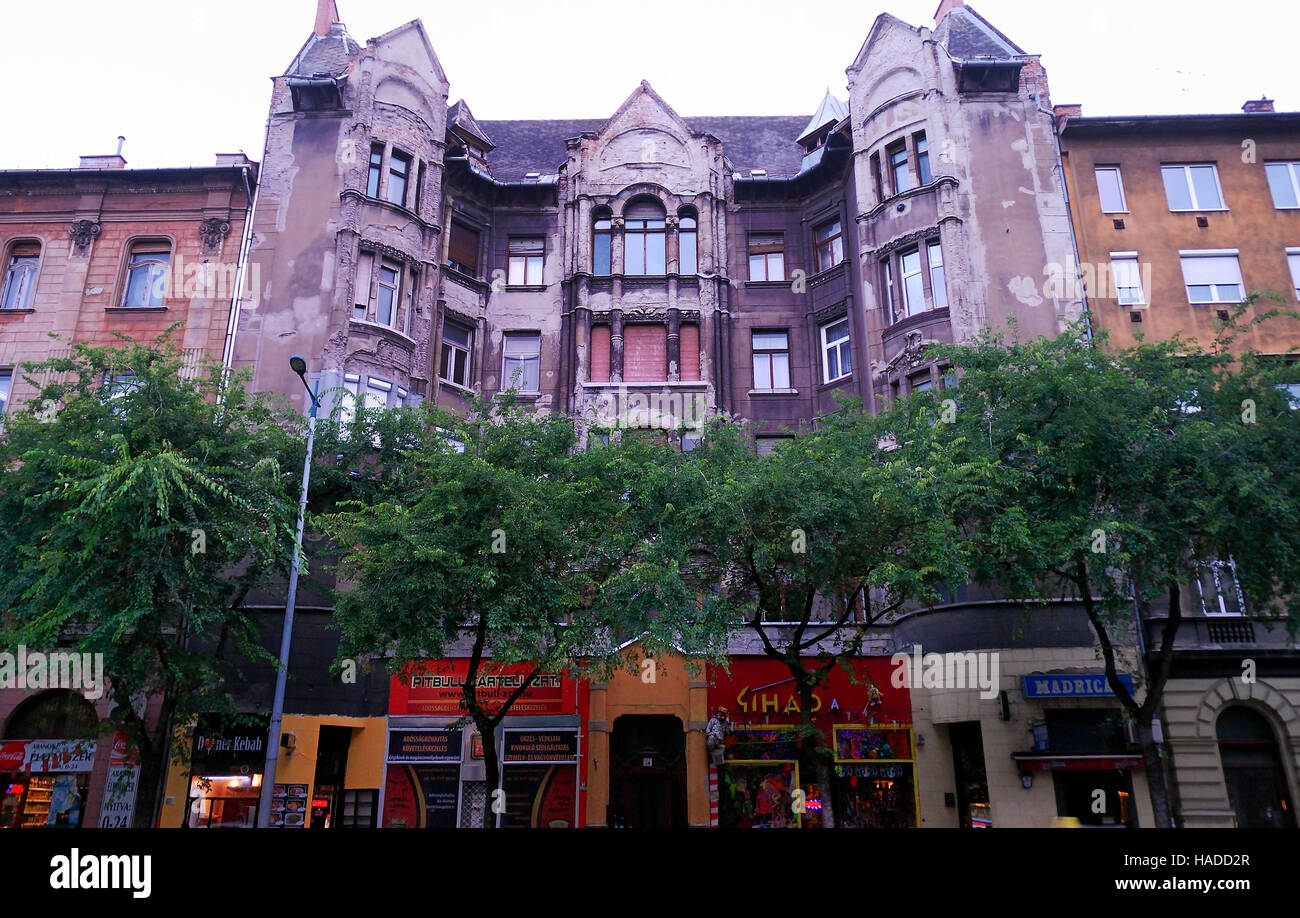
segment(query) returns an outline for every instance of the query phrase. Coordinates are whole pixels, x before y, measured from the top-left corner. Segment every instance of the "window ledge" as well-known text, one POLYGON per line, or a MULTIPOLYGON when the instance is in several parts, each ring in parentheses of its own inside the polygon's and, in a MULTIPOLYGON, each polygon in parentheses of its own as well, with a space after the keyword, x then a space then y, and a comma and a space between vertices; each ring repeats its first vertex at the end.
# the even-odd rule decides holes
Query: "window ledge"
POLYGON ((375 333, 389 337, 407 350, 414 351, 417 345, 416 341, 401 331, 393 327, 369 320, 350 317, 349 321, 351 326, 359 327, 366 332, 375 333))
POLYGON ((841 377, 818 385, 816 390, 820 392, 843 385, 844 383, 852 381, 853 377, 852 373, 841 377))
POLYGON ((750 389, 747 394, 751 397, 758 396, 798 396, 799 390, 792 388, 784 388, 780 389, 750 389))
POLYGON ((439 378, 440 389, 448 389, 458 394, 468 397, 473 396, 476 392, 472 389, 445 379, 439 378))
POLYGON ((24 308, 12 308, 0 309, 0 315, 23 315, 33 313, 36 311, 34 307, 28 307, 24 308))
POLYGON ((163 314, 168 311, 168 307, 164 306, 154 307, 121 307, 114 306, 110 307, 105 307, 105 312, 112 314, 163 314))
MULTIPOLYGON (((513 390, 514 397, 520 401, 537 401, 543 394, 539 391, 529 391, 513 390)), ((508 387, 497 391, 504 393, 511 390, 508 387)))
POLYGON ((541 292, 546 290, 549 286, 544 284, 538 285, 515 285, 507 284, 504 289, 508 291, 529 292, 541 292))
POLYGON ((1208 208, 1186 209, 1171 209, 1169 213, 1176 214, 1192 214, 1215 213, 1225 213, 1230 212, 1230 208, 1225 207, 1219 208, 1208 208))
POLYGON ((793 281, 787 280, 748 280, 744 282, 745 287, 762 288, 772 288, 770 289, 784 288, 788 289, 792 287, 793 281))

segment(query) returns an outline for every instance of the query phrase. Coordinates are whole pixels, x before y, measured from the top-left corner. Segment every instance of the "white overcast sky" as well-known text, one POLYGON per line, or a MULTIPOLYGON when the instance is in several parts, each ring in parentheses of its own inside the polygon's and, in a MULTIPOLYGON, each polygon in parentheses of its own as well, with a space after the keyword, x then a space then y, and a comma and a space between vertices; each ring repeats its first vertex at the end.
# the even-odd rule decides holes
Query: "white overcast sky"
MULTIPOLYGON (((780 0, 549 0, 339 0, 340 16, 358 42, 420 17, 451 82, 451 101, 464 96, 479 119, 607 117, 644 77, 682 115, 811 115, 827 87, 845 99, 845 74, 877 14, 887 11, 913 25, 930 24, 939 0, 780 0)), ((317 0, 226 0, 211 4, 178 0, 44 0, 34 3, 0 0, 0 85, 7 87, 7 117, 0 138, 0 168, 74 168, 81 154, 111 153, 121 133, 130 167, 206 165, 216 152, 240 151, 260 161, 271 76, 283 72, 312 28, 317 0)), ((1295 72, 1300 9, 1293 0, 1036 0, 978 0, 971 5, 1030 53, 1040 53, 1049 73, 1054 103, 1082 102, 1086 114, 1236 112, 1247 98, 1275 97, 1279 110, 1300 110, 1300 81, 1295 72)))

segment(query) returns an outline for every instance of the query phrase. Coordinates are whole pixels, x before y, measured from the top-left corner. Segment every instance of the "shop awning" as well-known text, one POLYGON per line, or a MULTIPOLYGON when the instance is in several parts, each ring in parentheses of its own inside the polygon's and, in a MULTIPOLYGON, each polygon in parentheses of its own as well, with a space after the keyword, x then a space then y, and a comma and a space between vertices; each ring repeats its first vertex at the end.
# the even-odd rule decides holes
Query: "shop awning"
POLYGON ((1140 755, 1115 754, 1111 753, 1093 754, 1068 754, 1039 751, 1012 753, 1011 757, 1015 760, 1022 771, 1089 770, 1113 770, 1143 768, 1145 763, 1140 755))

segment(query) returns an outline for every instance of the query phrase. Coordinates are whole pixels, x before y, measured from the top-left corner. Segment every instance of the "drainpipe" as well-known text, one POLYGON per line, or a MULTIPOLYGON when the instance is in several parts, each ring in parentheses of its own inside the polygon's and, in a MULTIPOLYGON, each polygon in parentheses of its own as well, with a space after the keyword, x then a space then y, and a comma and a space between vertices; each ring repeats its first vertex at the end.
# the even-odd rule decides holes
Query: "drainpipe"
MULTIPOLYGON (((247 207, 244 230, 241 242, 235 288, 230 310, 225 344, 223 352, 223 375, 228 377, 233 365, 233 358, 237 325, 241 313, 240 305, 247 267, 247 262, 257 201, 260 196, 261 176, 259 175, 258 190, 252 191, 249 180, 249 166, 245 165, 241 167, 246 193, 247 207)), ((272 117, 268 115, 264 130, 263 161, 269 142, 269 129, 272 117)))
POLYGON ((1057 155, 1057 165, 1060 170, 1060 180, 1067 211, 1067 221, 1069 228, 1073 253, 1076 260, 1076 283, 1081 291, 1080 297, 1082 303, 1086 338, 1090 345, 1093 339, 1090 310, 1086 293, 1083 289, 1079 269, 1079 252, 1072 214, 1072 207, 1065 178, 1059 131, 1055 112, 1045 109, 1041 103, 1041 97, 1039 93, 1030 94, 1039 112, 1045 114, 1051 118, 1053 138, 1057 155))

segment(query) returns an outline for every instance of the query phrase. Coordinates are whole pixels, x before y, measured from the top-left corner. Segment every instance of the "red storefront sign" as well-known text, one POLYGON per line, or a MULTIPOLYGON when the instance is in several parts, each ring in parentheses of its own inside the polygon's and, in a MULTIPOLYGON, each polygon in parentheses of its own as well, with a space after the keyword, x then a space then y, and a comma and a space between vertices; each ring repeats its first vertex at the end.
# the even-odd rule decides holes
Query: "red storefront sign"
MULTIPOLYGON (((840 664, 832 665, 824 684, 813 690, 812 711, 814 723, 825 730, 834 724, 911 723, 910 693, 906 687, 895 688, 891 682, 892 666, 889 657, 855 659, 849 672, 840 664)), ((732 657, 729 672, 720 664, 709 664, 709 706, 711 712, 724 707, 732 724, 798 724, 801 720, 799 695, 789 668, 781 662, 759 657, 732 657)), ((809 669, 824 667, 824 663, 811 657, 804 662, 809 669)))
MULTIPOLYGON (((427 715, 460 716, 466 713, 461 706, 464 685, 468 672, 469 660, 462 659, 430 661, 414 665, 391 680, 389 715, 427 715)), ((558 674, 541 673, 510 707, 510 715, 571 714, 576 712, 575 680, 558 674)), ((484 660, 478 671, 478 697, 489 712, 496 713, 533 670, 527 663, 500 667, 484 660)))

